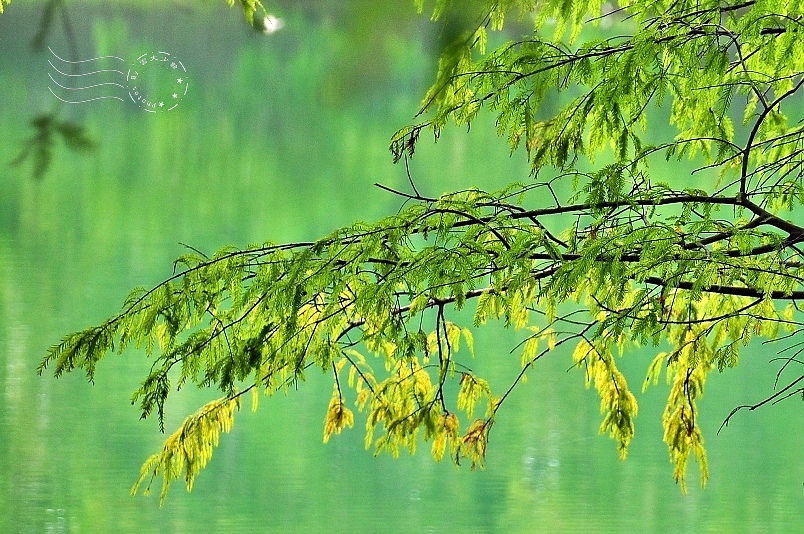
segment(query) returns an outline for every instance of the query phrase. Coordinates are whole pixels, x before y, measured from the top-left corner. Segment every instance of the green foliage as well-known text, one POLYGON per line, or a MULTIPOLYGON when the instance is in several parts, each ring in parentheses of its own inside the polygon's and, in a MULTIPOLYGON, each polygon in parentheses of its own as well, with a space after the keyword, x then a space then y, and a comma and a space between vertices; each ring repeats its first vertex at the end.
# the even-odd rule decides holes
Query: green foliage
MULTIPOLYGON (((246 21, 252 26, 257 27, 262 22, 256 18, 255 18, 259 10, 262 16, 267 15, 265 8, 260 0, 240 0, 241 7, 246 21)), ((236 0, 226 0, 227 4, 232 8, 235 4, 236 0)))
POLYGON ((11 4, 11 0, 0 0, 0 13, 1 15, 4 11, 4 5, 9 5, 11 4))
POLYGON ((160 503, 164 502, 171 482, 183 476, 190 491, 195 477, 211 458, 214 447, 218 444, 220 432, 229 432, 233 423, 234 411, 240 408, 239 397, 220 399, 209 403, 185 420, 177 431, 167 439, 161 452, 150 457, 143 466, 139 477, 132 489, 132 494, 136 494, 143 481, 148 477, 148 482, 144 490, 145 495, 150 492, 151 482, 162 473, 163 482, 160 498, 160 503))
POLYGON ((53 156, 53 150, 57 138, 61 138, 64 143, 70 150, 78 152, 88 151, 95 148, 96 142, 88 135, 84 126, 68 121, 59 119, 54 112, 40 115, 31 120, 31 124, 37 132, 24 142, 21 152, 10 164, 19 165, 30 158, 33 162, 33 177, 38 178, 43 177, 48 168, 53 156))
MULTIPOLYGON (((52 366, 56 375, 80 369, 93 381, 97 364, 110 352, 139 346, 154 363, 134 396, 144 418, 156 412, 161 425, 171 391, 190 383, 221 390, 223 397, 191 416, 144 467, 140 480, 163 476, 163 495, 171 481, 183 476, 189 488, 223 431, 228 431, 241 396, 290 392, 314 367, 333 376, 334 391, 324 422, 324 441, 355 423, 350 404, 366 415, 366 447, 395 455, 429 441, 433 457, 482 466, 494 417, 540 357, 574 346, 572 361, 598 393, 603 417, 599 432, 612 436, 623 459, 634 436, 638 404, 615 358, 634 346, 655 346, 658 354, 649 365, 644 387, 655 384, 665 368, 669 389, 663 424, 674 477, 684 490, 689 457, 699 462, 702 484, 709 475, 697 405, 712 371, 733 368, 751 337, 785 340, 790 351, 780 375, 798 361, 804 324, 797 304, 804 296, 801 250, 804 228, 794 221, 804 199, 799 89, 804 82, 801 7, 786 1, 624 1, 616 14, 601 14, 602 1, 514 0, 477 3, 487 8, 478 25, 443 53, 434 84, 422 104, 427 121, 399 130, 390 143, 395 161, 412 155, 425 128, 440 136, 449 122, 468 126, 485 106, 497 116, 497 132, 527 153, 533 170, 530 181, 492 193, 469 189, 432 198, 406 193, 407 207, 375 224, 357 223, 312 243, 266 244, 221 250, 210 258, 191 253, 176 260, 174 275, 152 289, 132 291, 121 312, 100 325, 69 335, 51 349, 38 370, 52 366), (473 371, 473 339, 459 310, 472 304, 475 328, 494 320, 525 333, 517 377, 500 388, 473 371), (500 29, 510 12, 534 15, 535 33, 485 53, 488 30, 500 29), (658 158, 693 159, 695 187, 673 187, 649 165, 658 158), (615 38, 588 37, 586 18, 615 17, 620 27, 615 38), (678 134, 658 142, 646 133, 649 114, 668 117, 678 134), (556 113, 541 111, 558 94, 568 95, 556 113)), ((793 380, 753 408, 802 392, 802 377, 793 380)), ((433 17, 447 16, 450 1, 436 0, 433 17)), ((254 14, 255 3, 242 2, 247 19, 254 14)))

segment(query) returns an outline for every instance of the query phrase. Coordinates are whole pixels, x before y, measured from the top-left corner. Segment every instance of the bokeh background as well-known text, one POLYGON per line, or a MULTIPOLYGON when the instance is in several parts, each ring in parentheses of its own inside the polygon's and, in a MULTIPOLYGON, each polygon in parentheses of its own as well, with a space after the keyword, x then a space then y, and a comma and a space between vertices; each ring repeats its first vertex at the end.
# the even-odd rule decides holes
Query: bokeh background
MULTIPOLYGON (((640 396, 637 434, 627 460, 621 463, 613 442, 596 434, 600 420, 597 393, 585 389, 568 351, 557 350, 538 364, 507 402, 492 433, 485 471, 433 462, 427 445, 415 456, 375 457, 363 448, 363 421, 358 414, 356 428, 322 445, 323 419, 332 385, 315 372, 299 390, 263 400, 256 414, 244 408, 190 494, 177 481, 161 510, 157 498, 128 495, 142 462, 163 443, 156 420, 143 421, 128 400, 150 364, 137 350, 107 357, 93 386, 82 376, 38 377, 34 369, 48 348, 68 332, 96 323, 114 313, 132 287, 156 284, 171 273, 172 260, 190 245, 209 254, 222 245, 245 246, 253 242, 310 240, 357 220, 372 220, 398 210, 402 200, 373 186, 375 181, 403 191, 409 187, 404 165, 393 165, 387 145, 393 131, 410 123, 435 72, 439 50, 461 26, 460 16, 445 25, 416 14, 411 0, 289 1, 266 4, 284 26, 268 36, 252 29, 222 1, 102 2, 70 0, 64 5, 69 27, 57 12, 41 42, 63 58, 112 55, 131 60, 148 51, 168 51, 186 64, 190 90, 178 108, 168 113, 148 114, 127 102, 105 99, 79 105, 59 103, 50 92, 53 57, 46 47, 32 47, 46 12, 45 2, 14 2, 0 18, 0 532, 798 532, 804 503, 804 464, 801 460, 803 425, 797 400, 738 416, 717 436, 716 430, 735 405, 761 400, 773 388, 775 347, 754 343, 744 350, 739 368, 711 376, 701 407, 712 476, 705 491, 697 486, 697 465, 690 465, 690 493, 684 496, 674 483, 660 424, 667 387, 661 383, 640 396), (50 112, 83 128, 96 144, 93 151, 77 154, 56 138, 48 171, 37 178, 32 159, 10 166, 37 131, 30 121, 50 112)), ((483 115, 469 132, 452 128, 435 144, 423 139, 409 169, 421 192, 430 195, 471 186, 495 190, 514 180, 528 180, 528 162, 495 136, 493 118, 483 115)), ((508 352, 526 335, 493 325, 476 332, 476 367, 500 390, 518 369, 519 355, 508 352)), ((168 406, 167 431, 216 393, 189 389, 172 396, 168 406)), ((627 354, 620 363, 637 391, 656 349, 648 347, 627 354)), ((669 182, 684 173, 669 167, 653 170, 669 182)), ((527 31, 526 20, 494 39, 505 39, 527 31)), ((669 136, 659 121, 651 130, 669 136)))

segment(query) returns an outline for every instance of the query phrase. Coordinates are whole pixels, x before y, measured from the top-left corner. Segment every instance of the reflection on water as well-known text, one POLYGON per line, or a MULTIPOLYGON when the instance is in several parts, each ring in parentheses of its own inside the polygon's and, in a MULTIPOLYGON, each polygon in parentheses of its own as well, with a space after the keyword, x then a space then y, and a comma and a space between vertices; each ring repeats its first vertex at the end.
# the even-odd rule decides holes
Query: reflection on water
POLYGON ((46 525, 45 533, 58 533, 67 532, 66 510, 61 508, 57 509, 47 508, 46 513, 48 519, 46 525))
MULTIPOLYGON (((287 26, 268 38, 244 28, 235 11, 194 9, 186 16, 187 31, 174 31, 163 13, 128 10, 124 19, 107 8, 80 8, 75 21, 82 50, 166 46, 187 61, 198 83, 178 114, 151 116, 122 106, 104 105, 64 111, 80 119, 103 142, 90 157, 57 150, 53 171, 41 182, 31 180, 26 169, 5 169, 0 184, 0 437, 0 532, 340 532, 763 531, 794 531, 800 520, 804 468, 800 460, 802 426, 796 403, 740 416, 718 437, 714 432, 733 405, 759 398, 773 384, 768 347, 751 346, 739 371, 712 378, 703 406, 712 475, 708 488, 683 497, 674 484, 661 434, 662 386, 642 395, 636 436, 628 461, 619 463, 614 444, 598 435, 598 399, 569 368, 569 354, 558 353, 540 363, 500 415, 492 433, 486 472, 433 462, 426 450, 395 460, 364 451, 360 426, 322 446, 323 416, 332 386, 314 372, 301 390, 263 401, 258 413, 243 412, 188 496, 177 483, 161 511, 155 498, 129 497, 129 489, 143 460, 162 444, 154 421, 140 421, 128 398, 149 365, 137 351, 107 357, 92 387, 80 376, 38 378, 33 371, 48 345, 67 332, 101 320, 115 311, 131 287, 159 282, 185 242, 208 253, 225 244, 311 239, 356 219, 373 219, 397 210, 401 201, 371 186, 376 181, 401 190, 408 186, 405 169, 391 165, 386 146, 392 131, 409 121, 435 62, 428 40, 433 31, 423 18, 346 23, 361 13, 320 12, 304 3, 298 10, 280 14, 287 26)), ((509 158, 504 142, 487 136, 494 124, 488 120, 468 133, 448 131, 436 147, 422 145, 410 168, 423 194, 475 185, 491 189, 528 175, 524 157, 509 158)), ((15 3, 0 19, 0 42, 14 53, 0 55, 0 127, 6 141, 27 137, 25 118, 41 110, 39 64, 46 61, 26 47, 35 10, 15 3)), ((510 380, 519 358, 507 353, 523 336, 493 327, 476 333, 477 368, 500 387, 510 380)), ((183 391, 168 405, 168 428, 215 395, 213 391, 183 391)), ((641 382, 650 350, 622 360, 631 384, 641 382)), ((0 162, 14 158, 14 142, 0 144, 0 162)))

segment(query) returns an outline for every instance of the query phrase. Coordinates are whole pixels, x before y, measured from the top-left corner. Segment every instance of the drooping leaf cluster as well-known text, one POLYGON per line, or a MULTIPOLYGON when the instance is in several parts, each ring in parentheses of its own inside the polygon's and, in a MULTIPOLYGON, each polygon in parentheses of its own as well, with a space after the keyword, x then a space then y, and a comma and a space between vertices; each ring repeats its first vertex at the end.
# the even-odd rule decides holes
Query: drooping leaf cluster
MULTIPOLYGON (((267 16, 267 12, 264 6, 260 0, 239 0, 243 13, 245 19, 248 24, 257 29, 263 29, 261 25, 263 24, 261 17, 267 16)), ((226 0, 227 4, 231 7, 235 6, 236 0, 226 0)))
POLYGON ((180 427, 166 440, 160 453, 155 454, 148 458, 142 467, 140 476, 132 489, 132 495, 137 492, 142 482, 147 478, 148 482, 144 489, 146 495, 150 493, 151 485, 155 477, 162 473, 164 482, 161 489, 160 499, 162 503, 166 497, 171 481, 180 478, 184 478, 189 492, 192 488, 195 477, 206 465, 219 441, 220 432, 230 432, 234 418, 234 413, 240 406, 240 398, 226 398, 210 402, 184 421, 180 427))
MULTIPOLYGON (((804 194, 799 90, 804 80, 802 7, 786 1, 623 1, 619 11, 604 14, 602 1, 489 1, 476 29, 446 50, 422 110, 428 120, 397 132, 390 145, 396 160, 412 156, 424 130, 441 135, 449 121, 466 126, 486 107, 497 116, 498 133, 527 152, 533 171, 529 181, 492 193, 471 189, 434 198, 405 193, 407 207, 374 224, 357 223, 314 242, 223 249, 211 257, 191 253, 176 260, 175 274, 153 289, 132 292, 120 313, 100 325, 69 335, 51 349, 39 371, 51 365, 57 375, 81 368, 91 381, 105 354, 137 345, 154 363, 134 397, 144 418, 156 412, 161 422, 170 392, 191 383, 220 389, 222 398, 193 414, 144 467, 140 481, 162 475, 164 486, 183 476, 189 487, 223 431, 228 431, 241 396, 288 391, 316 367, 333 377, 333 395, 325 416, 324 441, 355 423, 352 406, 365 413, 367 446, 379 452, 415 451, 421 440, 431 444, 432 456, 482 466, 496 412, 539 359, 567 345, 577 368, 600 396, 601 432, 612 436, 623 458, 634 435, 638 401, 617 363, 617 355, 641 345, 657 347, 643 386, 666 376, 669 392, 662 423, 675 478, 685 489, 688 459, 697 459, 704 483, 709 473, 697 406, 709 375, 738 365, 741 349, 755 337, 786 342, 780 379, 801 363, 802 227, 799 222, 804 194), (473 334, 455 311, 471 308, 474 328, 494 319, 525 334, 517 377, 499 390, 473 371, 473 334), (535 33, 485 53, 487 31, 501 29, 508 14, 534 16, 535 33), (664 157, 681 169, 685 157, 699 165, 691 175, 668 177, 652 169, 664 157), (585 37, 601 16, 619 23, 617 37, 585 37), (647 127, 650 118, 667 117, 676 135, 660 140, 647 127), (560 99, 559 111, 547 114, 543 104, 560 99)), ((791 380, 755 407, 803 392, 804 375, 791 380)), ((452 4, 437 0, 433 17, 445 16, 452 4)))
POLYGON ((33 162, 32 173, 33 177, 38 179, 43 177, 48 168, 53 157, 53 153, 56 142, 60 138, 68 149, 78 152, 90 151, 96 147, 96 142, 87 132, 84 126, 71 121, 58 118, 57 113, 47 113, 38 116, 31 120, 31 124, 37 132, 25 141, 22 149, 16 158, 10 164, 16 166, 28 160, 33 162))

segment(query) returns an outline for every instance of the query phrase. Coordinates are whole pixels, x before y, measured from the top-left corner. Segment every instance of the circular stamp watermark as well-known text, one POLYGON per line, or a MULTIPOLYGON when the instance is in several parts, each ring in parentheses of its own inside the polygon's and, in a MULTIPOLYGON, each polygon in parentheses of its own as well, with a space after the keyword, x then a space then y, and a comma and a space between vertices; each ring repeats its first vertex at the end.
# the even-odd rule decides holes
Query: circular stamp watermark
POLYGON ((138 57, 126 75, 129 99, 146 112, 163 112, 170 111, 176 108, 188 91, 189 83, 185 67, 181 61, 170 53, 161 51, 143 54, 138 57))
POLYGON ((115 62, 125 63, 125 59, 115 56, 105 56, 76 61, 63 59, 48 47, 55 59, 65 64, 60 70, 52 61, 48 60, 53 73, 48 72, 49 79, 59 88, 54 92, 54 87, 49 87, 51 94, 64 103, 78 104, 107 99, 131 102, 142 110, 152 113, 167 112, 176 109, 187 94, 189 87, 189 78, 183 62, 169 52, 157 51, 142 54, 133 61, 125 72, 119 68, 102 68, 115 66, 115 62))

